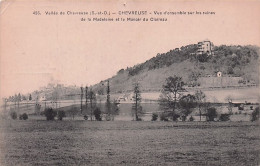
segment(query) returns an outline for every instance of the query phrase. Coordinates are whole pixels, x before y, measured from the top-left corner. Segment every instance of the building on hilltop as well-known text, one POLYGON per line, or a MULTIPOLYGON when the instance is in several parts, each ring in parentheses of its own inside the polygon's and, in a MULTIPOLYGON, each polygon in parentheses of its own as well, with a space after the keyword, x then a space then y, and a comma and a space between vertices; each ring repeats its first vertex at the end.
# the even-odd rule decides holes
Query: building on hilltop
POLYGON ((209 55, 213 55, 213 47, 214 47, 213 43, 208 40, 203 40, 205 41, 198 42, 197 47, 198 45, 197 55, 207 54, 209 55))

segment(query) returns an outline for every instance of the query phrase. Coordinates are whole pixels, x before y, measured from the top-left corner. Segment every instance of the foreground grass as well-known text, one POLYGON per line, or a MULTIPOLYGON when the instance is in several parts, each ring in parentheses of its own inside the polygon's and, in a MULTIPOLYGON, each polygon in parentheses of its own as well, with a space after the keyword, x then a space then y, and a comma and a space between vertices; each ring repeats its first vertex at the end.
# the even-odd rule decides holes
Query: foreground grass
POLYGON ((129 122, 122 121, 108 122, 72 121, 56 121, 52 122, 32 120, 26 121, 9 121, 0 121, 0 145, 1 165, 103 165, 259 165, 259 156, 260 152, 259 143, 259 128, 257 123, 245 122, 231 122, 223 123, 217 122, 213 123, 201 122, 129 122))

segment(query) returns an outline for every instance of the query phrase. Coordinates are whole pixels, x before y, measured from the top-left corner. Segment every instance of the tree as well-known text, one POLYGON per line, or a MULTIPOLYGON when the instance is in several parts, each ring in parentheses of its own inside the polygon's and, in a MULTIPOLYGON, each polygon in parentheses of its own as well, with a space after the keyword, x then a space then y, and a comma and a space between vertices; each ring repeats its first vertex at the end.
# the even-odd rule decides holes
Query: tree
MULTIPOLYGON (((60 96, 59 97, 60 92, 58 91, 60 91, 60 87, 57 85, 58 86, 54 87, 52 94, 52 99, 53 103, 57 104, 56 105, 56 109, 57 108, 58 100, 60 96)), ((37 97, 38 99, 38 96, 37 97)))
POLYGON ((51 121, 49 120, 54 120, 54 119, 57 114, 58 113, 51 108, 47 108, 44 110, 44 114, 46 118, 46 120, 51 121))
POLYGON ((31 93, 29 96, 29 99, 31 102, 32 98, 31 93))
POLYGON ((23 101, 27 100, 25 95, 22 95, 22 99, 23 101))
POLYGON ((4 111, 5 113, 7 109, 7 105, 8 99, 7 98, 4 98, 2 99, 4 103, 4 111))
POLYGON ((209 55, 207 53, 203 53, 203 54, 197 56, 198 61, 199 61, 203 63, 203 62, 207 62, 209 55))
POLYGON ((200 75, 200 73, 198 72, 192 71, 189 76, 188 79, 189 77, 189 84, 193 87, 198 85, 198 82, 197 82, 200 75))
POLYGON ((91 119, 92 122, 93 118, 92 120, 93 113, 93 109, 95 105, 95 102, 96 98, 95 94, 92 90, 91 88, 89 94, 90 105, 91 119))
POLYGON ((21 98, 22 99, 20 92, 17 97, 17 101, 20 102, 21 102, 21 98))
POLYGON ((59 120, 61 120, 62 122, 63 117, 66 117, 65 111, 61 110, 59 112, 58 110, 58 115, 57 115, 59 120))
POLYGON ((255 121, 259 120, 259 107, 256 107, 254 111, 252 112, 251 121, 255 121))
POLYGON ((97 92, 99 96, 100 95, 104 95, 104 89, 101 87, 100 87, 97 92))
POLYGON ((200 120, 201 122, 202 111, 202 107, 203 107, 206 100, 206 96, 205 95, 201 90, 197 90, 195 93, 195 97, 199 111, 200 116, 200 120))
POLYGON ((81 106, 80 104, 80 109, 81 115, 83 110, 82 111, 83 107, 82 108, 83 97, 83 87, 80 87, 81 91, 80 98, 80 102, 81 106))
MULTIPOLYGON (((87 113, 88 105, 88 86, 86 86, 85 89, 85 99, 86 111, 87 113)), ((85 116, 86 116, 86 115, 85 114, 85 116)))
POLYGON ((78 110, 76 106, 72 106, 70 110, 67 111, 68 114, 71 118, 72 116, 73 121, 76 114, 77 114, 78 110))
POLYGON ((117 100, 114 100, 111 106, 111 111, 113 115, 113 116, 118 115, 120 110, 119 107, 119 103, 115 101, 117 100))
POLYGON ((18 98, 17 94, 15 94, 14 98, 15 106, 15 110, 17 106, 16 106, 18 99, 18 98))
POLYGON ((189 95, 185 95, 180 98, 179 103, 180 108, 181 112, 180 111, 181 115, 182 121, 185 121, 187 116, 191 113, 193 108, 195 108, 197 104, 196 101, 196 97, 194 95, 188 94, 189 95))
POLYGON ((228 106, 229 114, 232 114, 233 103, 232 102, 232 97, 231 96, 227 96, 226 99, 228 103, 228 106))
POLYGON ((141 93, 139 84, 137 83, 135 83, 134 86, 134 90, 133 101, 134 101, 132 109, 135 111, 135 117, 136 121, 138 121, 141 119, 137 116, 141 113, 142 113, 142 108, 140 104, 142 99, 141 97, 141 93))
POLYGON ((35 114, 39 114, 41 109, 41 105, 37 103, 35 105, 35 114))
POLYGON ((160 109, 161 108, 166 111, 171 110, 169 109, 173 110, 169 113, 169 117, 170 115, 174 121, 177 120, 178 116, 175 111, 177 107, 177 103, 180 97, 182 91, 186 89, 183 88, 184 84, 184 82, 183 82, 181 77, 176 76, 172 77, 171 76, 166 79, 166 83, 163 86, 163 87, 159 100, 160 109))
POLYGON ((114 119, 111 117, 111 109, 110 94, 110 89, 109 80, 107 83, 107 93, 106 106, 107 118, 105 119, 110 120, 114 119))

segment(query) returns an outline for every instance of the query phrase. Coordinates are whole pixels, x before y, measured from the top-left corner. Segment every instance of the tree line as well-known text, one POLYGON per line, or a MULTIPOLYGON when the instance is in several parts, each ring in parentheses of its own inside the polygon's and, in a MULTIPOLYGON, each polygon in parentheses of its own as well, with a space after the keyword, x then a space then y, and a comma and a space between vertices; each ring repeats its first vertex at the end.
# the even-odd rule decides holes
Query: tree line
MULTIPOLYGON (((166 80, 163 86, 159 100, 160 109, 164 110, 160 117, 162 121, 167 121, 170 119, 174 121, 181 119, 182 121, 186 121, 188 116, 192 113, 195 107, 199 111, 200 121, 202 116, 205 116, 207 121, 213 121, 217 118, 218 114, 216 108, 213 107, 211 103, 206 101, 206 96, 201 90, 197 90, 194 94, 188 94, 184 95, 183 93, 187 91, 184 88, 184 83, 181 77, 175 76, 174 77, 170 76, 166 80)), ((220 115, 219 120, 223 121, 227 121, 232 113, 232 109, 233 105, 232 103, 232 99, 228 99, 229 105, 228 103, 228 107, 229 113, 224 113, 220 115)), ((252 114, 251 120, 254 121, 259 119, 259 107, 256 107, 252 114)), ((193 121, 194 119, 191 115, 189 121, 193 121)), ((153 118, 157 116, 154 115, 153 118)))
MULTIPOLYGON (((159 116, 161 121, 170 121, 168 120, 177 121, 180 119, 182 121, 193 121, 194 117, 187 118, 196 108, 199 113, 200 121, 202 120, 202 116, 205 116, 207 121, 214 121, 218 114, 216 110, 211 103, 207 102, 205 94, 201 90, 197 90, 194 94, 187 94, 184 86, 185 84, 180 76, 170 76, 165 80, 165 84, 163 84, 160 96, 158 100, 159 107, 162 111, 159 113, 153 113, 152 120, 156 121, 159 116)), ((99 105, 97 99, 96 92, 86 86, 85 88, 81 87, 80 90, 81 91, 80 96, 80 109, 72 105, 69 110, 65 111, 61 109, 54 109, 50 107, 45 108, 45 110, 40 114, 45 116, 47 120, 54 120, 56 116, 58 120, 62 120, 65 116, 70 116, 74 119, 75 115, 83 116, 85 120, 92 120, 100 121, 104 120, 109 121, 113 121, 115 116, 119 114, 119 103, 115 100, 111 103, 110 92, 110 83, 108 79, 106 89, 106 94, 105 109, 102 113, 101 104, 101 98, 99 105)), ((139 83, 134 83, 133 86, 132 107, 134 119, 137 121, 141 121, 141 118, 144 113, 142 106, 141 88, 139 83)), ((223 121, 229 120, 229 116, 231 115, 233 106, 232 99, 228 99, 228 107, 229 113, 220 115, 219 119, 223 121)), ((259 119, 259 106, 253 111, 251 120, 254 121, 259 119)), ((13 110, 10 114, 13 120, 17 118, 17 115, 13 110)), ((19 117, 24 120, 28 119, 28 115, 23 114, 19 117)), ((40 110, 40 105, 36 104, 37 112, 41 111, 40 110)))

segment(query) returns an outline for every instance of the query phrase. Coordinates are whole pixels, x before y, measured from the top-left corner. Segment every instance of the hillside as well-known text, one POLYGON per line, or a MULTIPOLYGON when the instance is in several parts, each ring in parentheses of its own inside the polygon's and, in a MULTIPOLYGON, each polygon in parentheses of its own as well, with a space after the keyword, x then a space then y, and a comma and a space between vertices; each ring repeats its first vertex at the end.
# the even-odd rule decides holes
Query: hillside
MULTIPOLYGON (((139 82, 142 92, 151 92, 160 91, 164 82, 167 77, 176 75, 182 77, 187 87, 207 88, 216 87, 220 88, 218 81, 217 74, 220 71, 225 79, 229 83, 226 87, 237 84, 236 86, 259 85, 259 47, 255 46, 228 46, 224 45, 218 46, 214 46, 213 53, 215 54, 210 55, 204 54, 200 55, 196 54, 198 47, 196 43, 171 50, 166 53, 159 54, 143 63, 124 69, 119 70, 116 75, 111 78, 104 80, 97 84, 92 86, 92 89, 99 94, 105 94, 107 81, 108 79, 110 82, 110 87, 111 93, 123 93, 132 91, 134 82, 139 82), (216 82, 213 84, 208 82, 216 82)), ((80 98, 80 87, 76 86, 69 86, 67 87, 61 84, 48 84, 47 86, 35 91, 31 93, 33 101, 37 98, 40 100, 72 100, 80 98)), ((15 101, 16 95, 8 97, 8 101, 15 101)), ((28 98, 29 94, 21 96, 22 100, 28 98)))
POLYGON ((109 79, 112 93, 118 93, 131 91, 134 83, 139 82, 143 91, 159 91, 167 77, 177 75, 182 77, 187 86, 196 87, 201 86, 197 82, 199 78, 208 76, 215 77, 217 72, 222 72, 223 77, 239 77, 244 84, 247 83, 259 84, 258 76, 259 72, 258 63, 259 65, 259 47, 255 46, 229 46, 223 45, 214 47, 214 55, 209 55, 205 54, 199 55, 195 54, 198 48, 196 44, 192 45, 189 45, 171 50, 167 53, 159 54, 143 63, 124 69, 119 70, 116 75, 93 86, 93 89, 97 91, 101 94, 104 93, 106 81, 109 79))

